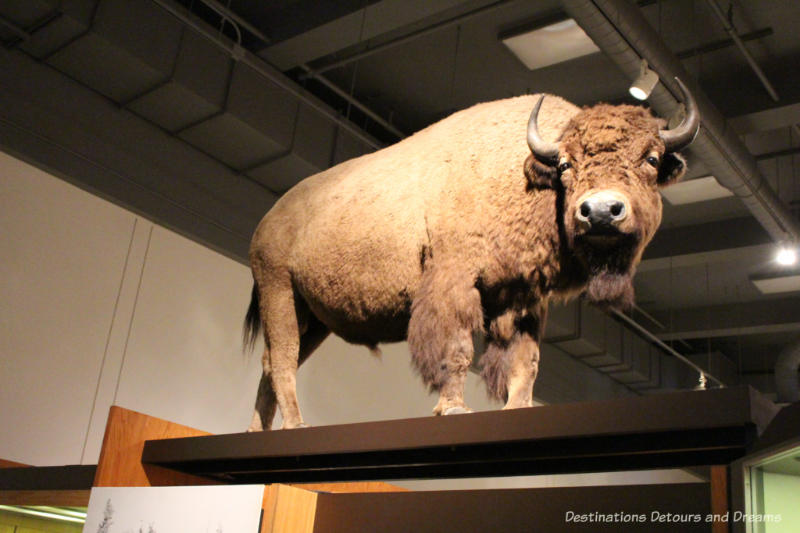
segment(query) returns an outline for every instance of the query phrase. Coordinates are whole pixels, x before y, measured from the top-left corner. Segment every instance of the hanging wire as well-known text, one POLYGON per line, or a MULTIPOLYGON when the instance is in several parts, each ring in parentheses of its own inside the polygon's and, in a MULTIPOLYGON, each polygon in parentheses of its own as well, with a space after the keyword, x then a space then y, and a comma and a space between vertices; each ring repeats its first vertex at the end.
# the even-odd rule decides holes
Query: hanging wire
MULTIPOLYGON (((738 367, 738 371, 739 381, 742 382, 743 374, 742 349, 742 335, 741 330, 737 336, 738 367)), ((737 284, 736 289, 736 301, 740 301, 740 285, 737 284)), ((741 324, 744 322, 740 319, 739 323, 741 324)), ((743 309, 741 313, 743 315, 743 309)))
POLYGON ((657 0, 656 5, 657 3, 657 33, 659 37, 662 37, 662 2, 661 0, 657 0))
MULTIPOLYGON (((695 43, 701 43, 699 32, 700 34, 699 26, 697 23, 696 2, 697 1, 693 0, 693 21, 695 36, 695 43)), ((697 62, 696 82, 699 84, 702 78, 703 66, 703 58, 704 54, 697 54, 697 62)))
MULTIPOLYGON (((787 191, 787 204, 789 205, 790 211, 794 211, 798 197, 795 162, 795 153, 791 153, 789 160, 790 172, 788 178, 790 183, 788 184, 787 191)), ((788 139, 789 137, 788 149, 791 151, 794 145, 794 133, 795 125, 790 125, 788 128, 788 139)))
POLYGON ((453 61, 453 66, 450 87, 450 99, 451 103, 454 101, 455 97, 456 80, 457 70, 457 65, 461 41, 461 36, 462 26, 458 25, 456 29, 456 37, 454 54, 453 61))
MULTIPOLYGON (((706 301, 711 302, 710 286, 709 265, 707 261, 705 264, 706 296, 706 301)), ((711 371, 711 338, 709 335, 706 339, 707 349, 707 362, 706 369, 711 371)), ((709 304, 706 307, 706 327, 710 332, 711 328, 711 310, 709 304)), ((702 380, 705 386, 705 378, 703 375, 702 380)))
MULTIPOLYGON (((361 61, 355 61, 352 74, 349 94, 351 98, 354 97, 355 90, 358 72, 358 67, 361 61)), ((362 7, 362 18, 359 31, 358 41, 360 44, 363 40, 364 31, 366 19, 367 4, 367 0, 364 0, 362 7)), ((346 111, 346 117, 349 121, 352 108, 352 101, 348 100, 346 111)))
POLYGON ((670 348, 674 351, 674 309, 673 294, 674 296, 673 287, 673 257, 670 255, 669 262, 668 301, 669 309, 669 314, 670 348))

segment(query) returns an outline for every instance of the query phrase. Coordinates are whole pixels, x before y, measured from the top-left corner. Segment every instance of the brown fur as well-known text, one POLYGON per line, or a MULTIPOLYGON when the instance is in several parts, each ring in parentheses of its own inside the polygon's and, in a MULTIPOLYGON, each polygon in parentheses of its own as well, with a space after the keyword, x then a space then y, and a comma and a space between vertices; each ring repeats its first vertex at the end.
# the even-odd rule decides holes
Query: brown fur
MULTIPOLYGON (((547 303, 551 297, 566 299, 585 291, 589 299, 603 306, 624 305, 632 300, 631 279, 643 249, 660 223, 661 205, 657 190, 658 170, 642 161, 651 152, 663 157, 664 147, 657 133, 661 123, 641 107, 599 105, 582 111, 557 97, 546 97, 538 121, 542 136, 553 141, 561 135, 561 155, 573 168, 562 173, 532 157, 524 143, 527 120, 536 98, 529 96, 482 104, 456 114, 389 148, 345 163, 302 181, 284 196, 263 219, 255 232, 250 253, 257 290, 256 299, 268 344, 264 356, 265 388, 275 399, 258 401, 252 429, 268 428, 277 400, 287 428, 303 424, 295 394, 295 372, 300 361, 331 331, 349 341, 370 346, 407 338, 415 367, 427 385, 440 393, 436 414, 463 407, 463 385, 472 357, 472 332, 485 330, 490 344, 484 359, 484 376, 493 395, 507 399, 506 408, 530 406, 547 303), (592 241, 575 223, 576 201, 595 190, 613 190, 629 199, 631 214, 619 228, 626 236, 609 244, 592 241)), ((682 173, 671 169, 667 181, 682 173)))

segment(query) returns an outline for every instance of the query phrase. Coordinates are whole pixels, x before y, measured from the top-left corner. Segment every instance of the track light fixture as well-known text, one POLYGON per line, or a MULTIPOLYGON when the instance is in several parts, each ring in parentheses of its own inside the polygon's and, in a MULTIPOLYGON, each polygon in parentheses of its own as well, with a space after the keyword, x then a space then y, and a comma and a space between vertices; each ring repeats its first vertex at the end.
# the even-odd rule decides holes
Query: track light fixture
POLYGON ((634 97, 640 100, 644 100, 649 97, 653 89, 659 80, 657 73, 650 69, 646 61, 642 59, 641 64, 640 74, 629 89, 630 94, 634 97))

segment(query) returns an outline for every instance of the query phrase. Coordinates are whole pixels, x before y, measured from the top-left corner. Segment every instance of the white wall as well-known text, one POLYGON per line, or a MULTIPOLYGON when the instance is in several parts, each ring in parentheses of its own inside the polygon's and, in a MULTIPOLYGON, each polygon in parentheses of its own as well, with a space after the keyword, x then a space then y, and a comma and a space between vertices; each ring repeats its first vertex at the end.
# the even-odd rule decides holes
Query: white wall
POLYGON ((0 458, 39 465, 93 463, 97 461, 109 405, 114 404, 213 432, 239 432, 247 426, 259 371, 258 357, 246 357, 241 350, 241 325, 252 281, 246 267, 5 154, 0 155, 0 341, 0 458))
MULTIPOLYGON (((0 153, 0 429, 0 458, 39 466, 97 462, 109 406, 113 404, 214 433, 240 432, 248 426, 260 371, 260 346, 249 356, 241 352, 241 329, 253 282, 247 267, 5 154, 0 153)), ((383 356, 375 359, 367 350, 331 336, 298 372, 298 393, 306 422, 317 425, 428 416, 436 402, 412 371, 406 343, 382 346, 383 356)), ((410 488, 427 488, 572 485, 691 480, 690 476, 674 472, 650 472, 631 475, 546 476, 465 482, 405 482, 410 488)), ((468 404, 475 410, 495 409, 478 378, 470 374, 466 392, 468 404)))

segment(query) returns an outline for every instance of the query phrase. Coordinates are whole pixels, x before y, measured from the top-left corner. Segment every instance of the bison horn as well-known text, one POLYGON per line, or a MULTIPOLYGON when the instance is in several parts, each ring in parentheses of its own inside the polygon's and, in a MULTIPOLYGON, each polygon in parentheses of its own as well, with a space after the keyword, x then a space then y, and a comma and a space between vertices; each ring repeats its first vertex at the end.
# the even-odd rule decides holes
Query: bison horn
POLYGON ((659 133, 660 137, 664 143, 667 152, 673 152, 677 151, 691 143, 699 131, 700 119, 696 102, 688 89, 680 79, 676 77, 675 79, 681 91, 686 108, 686 115, 679 126, 669 130, 661 130, 659 133))
POLYGON ((544 162, 549 162, 554 163, 557 161, 559 152, 557 143, 545 142, 540 136, 538 130, 538 114, 545 96, 543 94, 537 102, 532 111, 528 124, 527 135, 527 140, 530 150, 536 157, 544 162))

